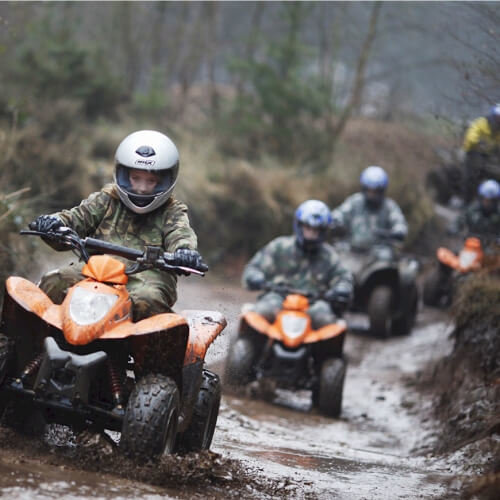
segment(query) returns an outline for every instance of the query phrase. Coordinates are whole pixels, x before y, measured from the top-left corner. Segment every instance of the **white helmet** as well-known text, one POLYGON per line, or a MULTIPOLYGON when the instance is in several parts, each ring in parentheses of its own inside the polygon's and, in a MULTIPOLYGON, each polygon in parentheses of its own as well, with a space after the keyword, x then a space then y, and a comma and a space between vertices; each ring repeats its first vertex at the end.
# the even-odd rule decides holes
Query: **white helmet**
POLYGON ((115 164, 114 179, 116 183, 121 201, 134 212, 140 214, 148 213, 158 208, 168 200, 177 180, 179 165, 179 153, 174 143, 165 135, 159 132, 151 130, 141 130, 128 135, 119 145, 115 154, 115 164), (158 175, 159 181, 152 194, 137 194, 132 191, 129 175, 131 169, 143 170, 158 175))

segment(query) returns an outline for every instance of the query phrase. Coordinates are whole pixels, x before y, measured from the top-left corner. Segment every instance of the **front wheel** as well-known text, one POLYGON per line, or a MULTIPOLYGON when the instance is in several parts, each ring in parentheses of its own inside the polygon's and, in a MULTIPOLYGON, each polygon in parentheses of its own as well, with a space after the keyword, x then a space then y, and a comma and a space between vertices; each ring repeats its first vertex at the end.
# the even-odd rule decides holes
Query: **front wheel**
POLYGON ((432 270, 427 276, 424 282, 423 289, 423 301, 424 305, 434 307, 440 306, 442 301, 446 294, 446 290, 448 286, 449 279, 442 270, 440 265, 432 270))
POLYGON ((339 417, 341 411, 343 390, 346 368, 346 364, 344 360, 339 358, 333 358, 325 360, 321 367, 319 386, 319 391, 313 391, 313 402, 317 402, 320 411, 327 416, 335 418, 339 417))
POLYGON ((408 335, 411 331, 415 323, 418 310, 418 303, 419 299, 418 294, 418 289, 414 285, 408 293, 411 295, 408 308, 406 310, 402 311, 402 315, 393 321, 392 328, 392 333, 395 335, 408 335))
POLYGON ((184 451, 188 452, 192 451, 209 450, 215 430, 220 405, 221 395, 221 387, 218 375, 207 370, 203 370, 202 376, 202 380, 197 400, 194 407, 192 417, 189 426, 179 439, 179 448, 184 451))
POLYGON ((235 386, 244 385, 251 381, 254 375, 254 367, 256 352, 255 346, 253 342, 247 338, 243 338, 239 337, 230 348, 226 361, 225 372, 225 383, 235 386))
POLYGON ((156 374, 149 374, 138 381, 129 398, 124 417, 120 442, 120 447, 126 454, 136 457, 149 457, 173 452, 176 440, 179 409, 179 392, 176 384, 171 378, 156 374))
POLYGON ((387 286, 376 286, 372 292, 368 304, 368 313, 370 324, 370 331, 373 335, 385 338, 390 336, 392 329, 392 317, 393 313, 392 309, 393 295, 392 289, 387 286))

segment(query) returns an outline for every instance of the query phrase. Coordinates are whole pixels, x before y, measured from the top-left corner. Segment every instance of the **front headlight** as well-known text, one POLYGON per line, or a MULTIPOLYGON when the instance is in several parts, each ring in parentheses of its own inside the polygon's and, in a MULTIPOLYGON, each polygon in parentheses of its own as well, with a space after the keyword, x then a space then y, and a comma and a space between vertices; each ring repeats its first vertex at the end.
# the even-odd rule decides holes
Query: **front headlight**
POLYGON ((462 250, 459 255, 459 263, 462 268, 465 269, 469 268, 476 260, 477 258, 477 253, 472 251, 466 250, 462 250))
POLYGON ((80 325, 87 325, 95 323, 102 319, 111 309, 118 299, 118 295, 97 293, 90 291, 81 287, 77 287, 72 294, 69 310, 71 319, 80 325))
POLYGON ((282 316, 281 321, 283 331, 288 337, 293 338, 297 338, 303 334, 307 326, 307 317, 299 317, 291 314, 287 314, 282 316))

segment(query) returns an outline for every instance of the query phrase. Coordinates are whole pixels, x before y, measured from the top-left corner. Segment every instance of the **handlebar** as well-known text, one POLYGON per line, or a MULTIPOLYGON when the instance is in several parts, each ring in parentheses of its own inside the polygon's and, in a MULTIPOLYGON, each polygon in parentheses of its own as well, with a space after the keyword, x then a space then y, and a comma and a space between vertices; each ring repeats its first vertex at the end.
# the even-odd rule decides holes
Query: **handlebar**
POLYGON ((88 263, 89 257, 89 251, 101 254, 106 254, 115 255, 135 262, 132 267, 126 270, 127 274, 132 274, 153 268, 165 271, 171 271, 181 274, 194 274, 203 277, 205 273, 197 269, 177 265, 175 257, 173 253, 163 252, 160 247, 150 246, 146 246, 143 251, 107 242, 97 239, 89 237, 82 239, 79 236, 73 229, 64 226, 56 229, 55 231, 43 232, 32 230, 21 230, 20 235, 36 235, 67 246, 75 250, 84 261, 88 263))
POLYGON ((273 283, 267 282, 262 286, 261 290, 267 292, 273 292, 277 293, 281 295, 296 294, 302 295, 306 297, 310 300, 315 301, 323 297, 323 293, 319 292, 315 292, 293 288, 285 283, 273 283))

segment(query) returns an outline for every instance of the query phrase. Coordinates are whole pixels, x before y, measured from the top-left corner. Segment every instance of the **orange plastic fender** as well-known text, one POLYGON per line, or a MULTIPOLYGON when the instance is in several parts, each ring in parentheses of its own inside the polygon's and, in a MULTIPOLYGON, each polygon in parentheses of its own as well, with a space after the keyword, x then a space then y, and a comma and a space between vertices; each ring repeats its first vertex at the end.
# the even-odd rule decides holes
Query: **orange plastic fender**
POLYGON ((457 256, 452 252, 448 249, 444 247, 439 247, 436 253, 438 260, 447 266, 455 269, 459 269, 459 261, 457 256))
POLYGON ((184 361, 184 365, 191 364, 204 359, 208 348, 221 331, 226 327, 227 321, 221 313, 214 311, 190 310, 185 310, 180 313, 187 321, 189 325, 189 336, 184 361))
POLYGON ((145 335, 147 334, 169 329, 180 326, 187 326, 188 324, 185 318, 180 315, 173 313, 163 313, 145 319, 135 323, 129 320, 124 321, 123 323, 119 324, 99 337, 101 339, 121 339, 133 336, 145 335))
POLYGON ((60 306, 54 304, 48 296, 38 287, 27 279, 20 277, 9 277, 6 281, 6 285, 7 293, 22 307, 28 312, 32 312, 51 325, 62 330, 62 311, 60 306))
POLYGON ((347 330, 347 323, 343 320, 337 320, 337 322, 333 324, 327 325, 317 330, 311 332, 307 334, 303 342, 306 343, 313 343, 318 341, 325 340, 332 338, 341 334, 347 330))
POLYGON ((246 322, 249 326, 260 333, 261 333, 276 340, 281 340, 281 336, 277 330, 272 328, 271 329, 272 325, 264 317, 257 313, 253 311, 248 311, 242 315, 242 320, 246 322))

